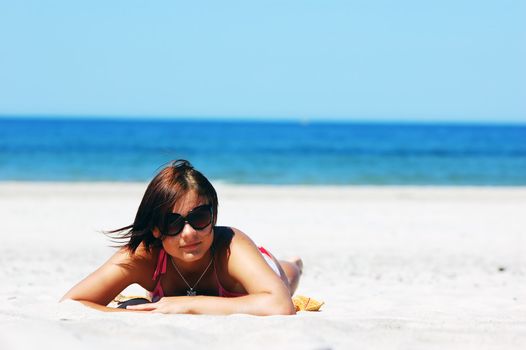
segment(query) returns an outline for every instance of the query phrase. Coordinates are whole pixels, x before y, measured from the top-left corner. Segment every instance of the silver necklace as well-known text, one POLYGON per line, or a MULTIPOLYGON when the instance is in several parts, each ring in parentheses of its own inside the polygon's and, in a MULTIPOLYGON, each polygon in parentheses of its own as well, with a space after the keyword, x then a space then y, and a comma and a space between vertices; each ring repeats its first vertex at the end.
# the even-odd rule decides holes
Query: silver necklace
POLYGON ((213 260, 213 256, 212 258, 206 269, 204 270, 202 274, 197 281, 193 286, 194 287, 190 286, 190 285, 181 273, 177 267, 174 261, 172 256, 170 256, 170 261, 171 259, 172 264, 179 275, 188 287, 189 288, 186 292, 188 297, 189 296, 196 296, 197 294, 195 290, 193 289, 195 288, 206 273, 212 264, 213 260))

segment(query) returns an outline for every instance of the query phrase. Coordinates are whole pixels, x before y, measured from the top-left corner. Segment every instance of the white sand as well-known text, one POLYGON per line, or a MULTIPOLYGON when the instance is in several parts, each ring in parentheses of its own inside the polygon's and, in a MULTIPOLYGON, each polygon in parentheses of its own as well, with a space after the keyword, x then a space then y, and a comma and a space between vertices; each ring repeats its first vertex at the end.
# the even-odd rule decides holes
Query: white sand
POLYGON ((63 349, 108 349, 120 346, 124 349, 194 348, 241 349, 351 349, 526 349, 526 188, 266 187, 217 186, 220 198, 219 224, 236 226, 278 256, 299 255, 305 260, 305 271, 298 292, 327 302, 320 313, 300 313, 296 316, 259 317, 243 315, 221 316, 166 315, 126 313, 111 314, 95 311, 71 302, 55 303, 69 288, 101 264, 113 252, 106 237, 98 232, 131 223, 146 184, 66 184, 2 183, 0 187, 0 207, 2 222, 0 266, 2 281, 0 292, 0 349, 56 348, 63 349))

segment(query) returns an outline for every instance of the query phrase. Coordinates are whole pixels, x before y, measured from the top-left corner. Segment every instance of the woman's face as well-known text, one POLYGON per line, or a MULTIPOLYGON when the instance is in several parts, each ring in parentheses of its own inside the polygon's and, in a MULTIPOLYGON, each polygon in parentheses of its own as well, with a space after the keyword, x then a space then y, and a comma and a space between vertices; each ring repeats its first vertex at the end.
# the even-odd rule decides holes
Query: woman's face
MULTIPOLYGON (((200 230, 194 229, 190 224, 186 223, 180 233, 174 236, 164 236, 162 241, 163 247, 168 254, 177 259, 186 262, 190 262, 199 260, 205 256, 210 249, 213 241, 213 223, 200 230)), ((182 197, 173 208, 172 212, 186 217, 194 208, 208 204, 205 199, 200 198, 193 190, 182 197)), ((154 235, 157 237, 160 233, 155 229, 154 235)))

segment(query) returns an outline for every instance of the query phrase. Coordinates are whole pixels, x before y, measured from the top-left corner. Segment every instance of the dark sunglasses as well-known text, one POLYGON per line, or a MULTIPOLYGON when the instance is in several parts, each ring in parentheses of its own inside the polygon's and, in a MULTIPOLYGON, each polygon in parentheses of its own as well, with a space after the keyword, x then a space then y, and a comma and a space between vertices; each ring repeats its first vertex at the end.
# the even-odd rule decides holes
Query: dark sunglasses
POLYGON ((186 217, 176 213, 170 213, 166 215, 165 222, 165 226, 162 234, 168 236, 175 236, 179 234, 183 229, 186 223, 196 230, 201 230, 205 228, 210 225, 213 219, 212 205, 203 205, 197 207, 193 209, 188 213, 186 217))

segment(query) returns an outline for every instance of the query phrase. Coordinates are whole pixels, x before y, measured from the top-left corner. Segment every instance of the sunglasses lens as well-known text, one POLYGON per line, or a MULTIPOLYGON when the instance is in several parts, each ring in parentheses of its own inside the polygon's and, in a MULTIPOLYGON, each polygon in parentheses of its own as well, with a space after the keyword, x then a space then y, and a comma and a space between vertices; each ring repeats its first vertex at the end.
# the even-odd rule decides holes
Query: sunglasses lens
POLYGON ((205 207, 200 207, 195 209, 193 212, 188 215, 188 221, 193 228, 199 230, 204 228, 208 226, 211 222, 212 217, 211 212, 211 210, 209 206, 203 206, 205 207))
POLYGON ((180 233, 182 230, 185 224, 184 220, 182 216, 178 215, 177 217, 174 217, 172 221, 168 224, 167 229, 165 234, 170 236, 174 236, 180 233))

